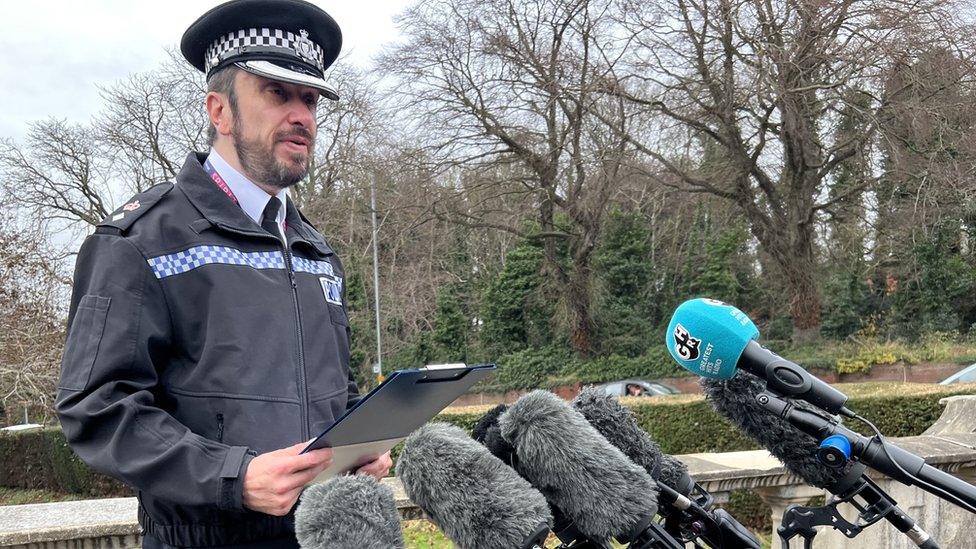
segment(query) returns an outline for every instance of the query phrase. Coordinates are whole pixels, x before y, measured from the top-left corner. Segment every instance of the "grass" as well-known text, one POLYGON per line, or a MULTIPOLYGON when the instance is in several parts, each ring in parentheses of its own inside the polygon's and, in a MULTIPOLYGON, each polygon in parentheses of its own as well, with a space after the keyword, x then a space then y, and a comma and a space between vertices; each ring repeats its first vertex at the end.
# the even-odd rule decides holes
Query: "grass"
POLYGON ((44 503, 60 501, 69 501, 86 499, 86 496, 78 494, 68 494, 36 489, 24 489, 4 487, 0 486, 0 506, 9 505, 16 505, 38 503, 44 503))
MULTIPOLYGON (((449 539, 441 533, 439 529, 430 522, 422 520, 403 521, 403 529, 406 549, 452 549, 453 545, 449 539)), ((758 534, 764 549, 770 548, 772 540, 771 534, 767 532, 758 534)), ((551 535, 545 546, 551 549, 559 546, 559 540, 551 535)), ((613 542, 613 548, 624 548, 624 545, 613 542)))
POLYGON ((412 549, 451 549, 453 546, 449 539, 444 536, 432 523, 422 520, 412 520, 402 522, 405 544, 406 547, 412 549))

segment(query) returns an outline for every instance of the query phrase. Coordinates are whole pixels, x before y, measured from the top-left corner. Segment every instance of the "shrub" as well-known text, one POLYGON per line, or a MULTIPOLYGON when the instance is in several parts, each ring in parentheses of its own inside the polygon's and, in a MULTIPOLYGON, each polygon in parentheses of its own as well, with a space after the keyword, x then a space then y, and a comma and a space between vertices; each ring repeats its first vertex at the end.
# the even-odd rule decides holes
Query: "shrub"
MULTIPOLYGON (((43 489, 60 492, 78 493, 93 497, 130 494, 121 483, 91 471, 74 454, 66 444, 60 429, 52 427, 40 430, 0 434, 0 485, 20 488, 43 489)), ((676 454, 753 450, 759 448, 713 410, 702 395, 677 395, 650 399, 626 398, 622 402, 632 410, 640 424, 667 454, 676 454)), ((961 394, 976 394, 976 385, 939 386, 935 385, 879 383, 841 385, 840 389, 851 397, 848 406, 876 424, 883 434, 893 437, 919 435, 939 417, 942 411, 939 401, 943 397, 961 394)), ((470 432, 475 424, 492 406, 448 408, 433 419, 449 423, 470 432)), ((864 434, 871 434, 867 427, 849 420, 848 426, 864 434)), ((393 452, 394 460, 399 453, 399 445, 393 452)))
POLYGON ((67 444, 60 429, 55 426, 41 429, 21 432, 0 432, 0 455, 3 461, 0 465, 2 485, 15 488, 41 489, 65 493, 74 493, 93 496, 131 495, 131 491, 121 483, 107 476, 92 471, 77 457, 67 444))

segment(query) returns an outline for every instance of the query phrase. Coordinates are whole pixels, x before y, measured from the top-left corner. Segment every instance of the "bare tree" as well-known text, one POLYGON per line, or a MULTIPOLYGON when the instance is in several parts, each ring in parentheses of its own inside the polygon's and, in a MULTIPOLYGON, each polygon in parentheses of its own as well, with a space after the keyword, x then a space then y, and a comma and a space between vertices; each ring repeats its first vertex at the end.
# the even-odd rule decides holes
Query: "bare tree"
POLYGON ((627 133, 638 148, 677 178, 677 186, 692 193, 708 193, 729 200, 748 219, 752 233, 782 272, 790 293, 795 339, 815 338, 820 325, 820 299, 817 283, 817 217, 846 198, 863 191, 870 178, 837 193, 827 192, 836 169, 875 137, 880 115, 887 100, 882 79, 892 53, 907 40, 938 42, 958 32, 950 0, 664 0, 648 3, 624 0, 619 17, 629 46, 628 67, 605 85, 615 94, 643 107, 656 120, 652 131, 627 133), (859 119, 857 134, 838 132, 835 128, 843 110, 859 119), (721 161, 705 166, 680 159, 699 156, 707 148, 713 148, 721 161), (853 92, 869 95, 867 103, 853 92))
POLYGON ((203 75, 184 61, 178 52, 170 50, 170 59, 153 71, 135 74, 124 80, 102 89, 101 94, 106 106, 98 116, 96 124, 102 153, 111 163, 125 189, 131 193, 139 192, 157 183, 173 179, 190 151, 208 149, 206 131, 209 124, 203 101, 206 91, 203 75))
MULTIPOLYGON (((589 113, 599 111, 606 119, 623 124, 623 104, 594 93, 590 82, 603 78, 614 59, 597 47, 608 28, 609 2, 594 0, 464 0, 457 2, 440 1, 420 3, 406 12, 400 21, 406 40, 381 60, 380 68, 399 77, 395 91, 412 117, 414 138, 445 166, 463 166, 469 169, 504 166, 509 185, 484 177, 478 182, 498 192, 517 193, 535 205, 539 231, 527 233, 522 226, 493 222, 479 210, 435 209, 434 214, 466 226, 487 227, 544 240, 548 268, 565 300, 572 346, 584 355, 594 351, 592 302, 592 253, 598 238, 606 206, 621 177, 628 150, 624 139, 599 124, 589 113)), ((461 187, 456 192, 465 193, 472 189, 461 187)))
POLYGON ((96 133, 89 127, 52 119, 31 124, 25 146, 19 146, 9 139, 0 141, 0 189, 13 206, 24 208, 35 222, 54 221, 62 228, 96 224, 113 209, 109 182, 108 163, 98 155, 96 133))
POLYGON ((203 107, 203 78, 175 56, 156 70, 132 76, 102 90, 106 108, 95 116, 91 124, 70 124, 61 120, 46 120, 33 123, 23 146, 7 139, 0 143, 0 188, 13 205, 26 210, 32 219, 58 223, 55 231, 67 228, 83 230, 95 225, 114 209, 117 200, 174 177, 188 151, 205 147, 206 116, 203 107))
POLYGON ((63 256, 55 251, 45 242, 42 234, 18 229, 6 220, 0 220, 0 406, 11 421, 18 416, 21 407, 31 410, 36 419, 50 418, 50 406, 58 379, 60 357, 64 335, 63 319, 67 309, 68 277, 61 272, 63 256))

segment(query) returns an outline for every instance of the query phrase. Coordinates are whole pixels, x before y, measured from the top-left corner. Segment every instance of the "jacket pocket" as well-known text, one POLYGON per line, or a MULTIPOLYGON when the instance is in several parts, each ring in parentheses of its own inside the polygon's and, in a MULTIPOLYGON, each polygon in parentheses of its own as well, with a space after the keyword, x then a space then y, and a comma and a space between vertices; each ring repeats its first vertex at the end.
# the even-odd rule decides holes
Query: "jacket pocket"
POLYGON ((59 388, 70 390, 83 390, 87 388, 104 329, 111 298, 89 294, 82 297, 68 334, 61 366, 59 388))
POLYGON ((347 314, 343 306, 330 304, 327 304, 330 317, 333 324, 348 327, 349 325, 347 314))

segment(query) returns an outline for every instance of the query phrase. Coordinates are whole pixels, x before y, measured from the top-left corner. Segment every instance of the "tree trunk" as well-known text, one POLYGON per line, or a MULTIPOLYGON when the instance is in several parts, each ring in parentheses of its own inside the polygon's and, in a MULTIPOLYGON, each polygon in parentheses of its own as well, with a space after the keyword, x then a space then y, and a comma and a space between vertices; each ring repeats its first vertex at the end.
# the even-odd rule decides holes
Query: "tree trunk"
POLYGON ((821 304, 819 293, 813 271, 813 261, 794 261, 787 272, 791 296, 790 312, 793 323, 793 342, 798 343, 809 343, 819 339, 821 304))
POLYGON ((588 256, 571 271, 567 287, 566 304, 569 311, 570 323, 569 327, 571 344, 575 352, 582 357, 592 356, 595 351, 592 338, 594 327, 591 306, 591 270, 588 256))

